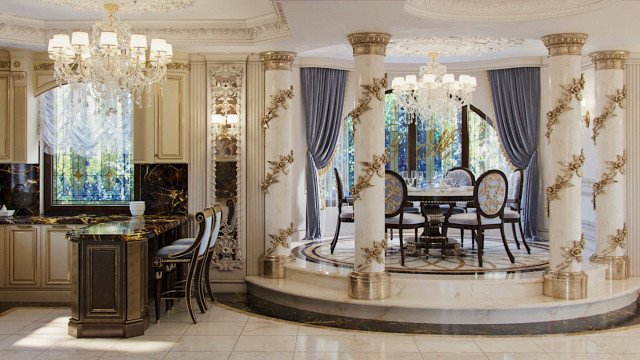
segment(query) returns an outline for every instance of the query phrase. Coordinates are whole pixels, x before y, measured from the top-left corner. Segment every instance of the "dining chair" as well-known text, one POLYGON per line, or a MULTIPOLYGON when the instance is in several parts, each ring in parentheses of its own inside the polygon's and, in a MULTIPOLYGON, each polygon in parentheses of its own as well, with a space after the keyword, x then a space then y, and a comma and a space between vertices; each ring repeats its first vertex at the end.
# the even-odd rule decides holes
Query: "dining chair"
MULTIPOLYGON (((454 187, 471 186, 475 186, 475 177, 472 171, 465 167, 453 167, 447 171, 443 179, 449 182, 454 187)), ((473 208, 475 205, 461 202, 455 204, 453 212, 467 212, 470 207, 473 208)), ((449 204, 444 204, 439 206, 443 214, 447 213, 451 205, 449 204)), ((464 246, 464 230, 460 228, 460 234, 461 246, 464 246)), ((472 232, 472 249, 474 246, 474 235, 472 232)))
POLYGON ((336 183, 337 201, 338 212, 337 223, 335 231, 334 237, 331 243, 330 250, 331 254, 333 254, 337 243, 342 222, 350 223, 354 223, 354 213, 352 209, 350 210, 343 209, 344 204, 349 204, 348 198, 344 194, 342 183, 338 170, 334 167, 334 174, 336 183))
POLYGON ((403 229, 414 229, 416 238, 418 238, 418 229, 427 226, 425 217, 419 214, 407 213, 403 211, 405 205, 407 201, 407 186, 403 178, 397 173, 390 170, 385 170, 385 231, 388 229, 398 229, 400 246, 401 262, 401 266, 405 265, 403 233, 403 229))
POLYGON ((521 214, 522 206, 522 198, 524 173, 523 169, 518 168, 511 173, 509 179, 509 190, 506 208, 504 214, 504 222, 512 225, 512 230, 517 249, 520 249, 520 244, 518 240, 516 229, 516 224, 518 224, 521 237, 528 254, 532 253, 528 244, 527 244, 522 225, 522 212, 521 214))
POLYGON ((194 324, 197 323, 191 302, 192 294, 195 296, 201 312, 205 313, 206 309, 204 302, 202 284, 202 275, 208 249, 217 239, 220 227, 222 215, 222 207, 218 203, 195 215, 198 222, 198 233, 192 244, 173 244, 160 248, 153 259, 153 264, 156 281, 155 298, 156 322, 160 321, 160 304, 161 300, 185 298, 188 310, 194 324), (163 292, 163 278, 168 280, 168 277, 178 264, 185 264, 189 266, 184 288, 173 288, 169 281, 165 281, 166 287, 163 292))
POLYGON ((508 186, 506 176, 500 170, 489 170, 480 176, 474 186, 474 202, 476 205, 476 209, 475 213, 461 213, 453 214, 453 209, 450 208, 444 219, 443 228, 443 234, 446 235, 449 228, 459 228, 457 229, 476 231, 476 236, 479 267, 482 267, 482 259, 484 248, 484 231, 490 229, 499 229, 504 246, 511 263, 516 262, 508 246, 505 235, 504 228, 504 210, 507 202, 508 186))

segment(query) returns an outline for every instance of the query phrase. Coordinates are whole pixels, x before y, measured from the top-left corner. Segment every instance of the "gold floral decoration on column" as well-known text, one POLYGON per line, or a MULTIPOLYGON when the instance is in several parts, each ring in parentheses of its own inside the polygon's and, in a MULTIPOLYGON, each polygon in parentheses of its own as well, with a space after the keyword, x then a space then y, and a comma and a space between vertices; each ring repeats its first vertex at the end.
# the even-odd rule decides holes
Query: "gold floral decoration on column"
POLYGON ((573 186, 570 182, 571 178, 575 175, 581 178, 582 174, 582 168, 585 158, 582 148, 579 155, 573 155, 572 161, 558 162, 562 167, 561 174, 556 175, 555 182, 554 184, 546 188, 546 206, 547 216, 549 216, 550 210, 550 201, 560 198, 559 194, 562 189, 573 186))
POLYGON ((571 263, 575 262, 581 263, 583 258, 582 253, 586 244, 584 234, 581 234, 581 239, 578 241, 573 241, 573 247, 563 247, 561 248, 563 252, 562 256, 564 259, 564 261, 556 266, 556 271, 560 271, 565 269, 569 267, 571 263))
POLYGON ((268 189, 271 185, 279 182, 278 178, 281 173, 288 174, 287 165, 294 163, 294 154, 292 149, 288 155, 280 155, 277 161, 267 161, 270 165, 270 169, 268 174, 266 175, 265 180, 261 182, 261 187, 264 193, 269 193, 268 189))
POLYGON ((265 130, 269 128, 269 122, 273 119, 278 116, 276 112, 279 107, 286 109, 288 108, 287 99, 292 99, 294 95, 293 90, 293 85, 287 90, 280 90, 276 95, 272 95, 270 104, 267 108, 266 114, 262 118, 261 124, 265 130))
POLYGON ((360 124, 360 116, 365 112, 371 109, 369 105, 374 96, 380 101, 384 100, 384 94, 388 85, 387 74, 386 74, 381 78, 373 78, 373 84, 369 84, 361 85, 363 90, 355 108, 348 114, 352 119, 354 134, 356 130, 356 126, 360 124))
POLYGON ((279 247, 289 248, 289 244, 288 239, 293 235, 294 231, 294 225, 292 222, 289 227, 284 229, 279 229, 277 234, 268 234, 271 239, 270 241, 271 245, 269 249, 266 250, 266 255, 271 255, 275 253, 279 247))
POLYGON ((607 103, 602 110, 602 114, 597 117, 593 119, 593 134, 591 138, 595 144, 597 144, 596 140, 600 130, 604 127, 604 122, 607 120, 616 116, 615 111, 616 107, 619 107, 620 109, 624 109, 624 102, 626 98, 627 93, 626 86, 621 89, 617 89, 615 95, 605 95, 608 99, 607 103))
POLYGON ((607 236, 609 237, 608 243, 609 247, 603 250, 602 255, 606 256, 614 252, 618 246, 624 250, 628 233, 626 222, 623 226, 623 229, 617 229, 616 234, 607 236))
POLYGON ((627 160, 627 154, 625 150, 622 155, 617 155, 615 161, 604 161, 607 166, 606 172, 602 174, 600 180, 594 183, 592 186, 593 191, 592 196, 592 200, 593 208, 596 209, 596 200, 598 195, 604 193, 607 186, 611 184, 616 182, 615 177, 619 174, 624 174, 627 160))
POLYGON ((380 264, 384 264, 384 255, 386 250, 388 246, 388 240, 385 233, 385 238, 381 241, 373 241, 373 245, 371 248, 367 247, 360 248, 364 251, 363 258, 364 256, 365 261, 357 266, 356 269, 357 272, 363 272, 367 270, 371 267, 373 260, 380 264))
POLYGON ((545 135, 550 144, 550 137, 553 131, 553 127, 559 122, 559 116, 564 112, 572 109, 569 105, 574 96, 578 101, 582 101, 582 92, 585 82, 583 73, 579 79, 574 78, 571 85, 559 85, 563 90, 561 98, 556 101, 555 107, 546 114, 547 118, 546 128, 547 128, 545 135))
POLYGON ((373 155, 373 161, 364 161, 360 162, 362 165, 361 171, 363 171, 365 175, 359 175, 355 185, 351 189, 352 194, 354 201, 361 199, 361 195, 362 191, 373 186, 371 183, 372 176, 377 175, 383 178, 385 172, 384 165, 388 162, 389 148, 381 155, 373 155))

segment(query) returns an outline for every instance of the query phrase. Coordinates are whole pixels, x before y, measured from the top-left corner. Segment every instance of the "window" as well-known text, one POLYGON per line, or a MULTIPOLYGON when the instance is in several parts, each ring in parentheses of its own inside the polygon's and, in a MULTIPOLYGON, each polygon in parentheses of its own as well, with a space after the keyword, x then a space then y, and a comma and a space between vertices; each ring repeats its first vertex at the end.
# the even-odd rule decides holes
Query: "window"
POLYGON ((86 210, 91 207, 99 207, 99 212, 119 212, 126 209, 128 202, 134 199, 134 168, 132 154, 133 104, 132 97, 110 105, 96 103, 91 97, 80 98, 70 85, 62 85, 39 96, 40 106, 40 116, 45 155, 45 213, 61 213, 74 210, 86 210))
POLYGON ((468 145, 469 156, 468 167, 477 176, 489 170, 494 169, 500 170, 508 176, 511 171, 511 165, 504 153, 497 129, 496 131, 494 122, 473 106, 467 115, 467 123, 469 136, 468 145))

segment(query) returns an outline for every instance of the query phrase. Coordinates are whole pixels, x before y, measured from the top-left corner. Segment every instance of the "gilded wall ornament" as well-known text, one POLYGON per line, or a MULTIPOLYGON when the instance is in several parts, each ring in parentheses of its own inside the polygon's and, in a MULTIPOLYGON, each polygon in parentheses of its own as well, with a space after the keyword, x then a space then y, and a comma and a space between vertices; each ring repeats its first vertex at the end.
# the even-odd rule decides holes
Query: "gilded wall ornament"
POLYGON ((591 116, 589 111, 587 111, 583 117, 582 119, 585 124, 586 127, 589 128, 591 123, 591 116))
POLYGON ((11 68, 11 62, 9 61, 0 61, 0 70, 10 70, 11 68))
POLYGON ((591 138, 595 144, 597 144, 596 140, 600 130, 604 127, 604 122, 616 116, 615 111, 616 107, 619 107, 620 109, 624 109, 624 102, 626 98, 627 93, 626 86, 621 89, 616 89, 616 95, 605 95, 608 99, 607 103, 604 107, 601 114, 597 117, 593 119, 593 134, 591 138))
POLYGON ((570 181, 574 175, 582 178, 582 166, 584 165, 585 157, 582 148, 579 155, 573 155, 572 161, 559 162, 562 168, 560 174, 556 176, 554 184, 546 188, 546 206, 547 216, 549 216, 550 210, 550 201, 560 198, 559 194, 562 189, 573 186, 570 181))
POLYGON ((626 223, 624 223, 623 228, 616 230, 616 234, 610 235, 608 237, 608 242, 609 247, 603 250, 602 253, 603 257, 612 254, 619 246, 621 249, 625 249, 627 236, 628 236, 628 232, 626 223))
POLYGON ((54 64, 52 63, 41 63, 34 65, 34 70, 37 71, 53 71, 54 67, 54 64))
POLYGON ((272 51, 268 52, 264 52, 260 53, 260 59, 263 64, 265 70, 292 70, 292 64, 296 57, 296 53, 292 52, 282 51, 272 51))
POLYGON ((367 247, 360 248, 364 252, 363 256, 365 261, 356 266, 355 270, 358 272, 363 272, 368 270, 371 266, 373 261, 377 262, 379 264, 384 264, 384 255, 386 250, 388 246, 388 240, 385 233, 385 238, 381 241, 373 241, 373 245, 371 248, 367 247))
POLYGON ((276 113, 278 108, 281 107, 287 110, 288 106, 287 99, 292 99, 294 95, 293 90, 293 85, 287 90, 281 90, 275 95, 271 95, 271 102, 267 109, 265 114, 262 118, 262 125, 264 129, 269 129, 269 122, 273 119, 278 116, 276 113))
POLYGON ((351 189, 352 194, 354 201, 361 199, 361 195, 362 191, 373 186, 371 182, 372 177, 377 174, 380 177, 384 178, 385 172, 385 165, 388 161, 389 149, 386 149, 384 153, 380 155, 373 155, 373 161, 364 161, 360 162, 362 166, 361 171, 365 175, 359 175, 355 185, 351 189))
POLYGON ((268 161, 270 168, 269 172, 266 176, 264 181, 262 181, 261 186, 263 192, 268 193, 270 192, 268 190, 271 185, 279 182, 278 178, 281 173, 288 174, 288 170, 287 165, 294 163, 294 154, 292 149, 288 155, 280 155, 277 161, 268 161))
POLYGON ((279 247, 290 248, 288 239, 293 235, 294 231, 294 225, 292 222, 289 227, 284 229, 279 229, 277 234, 271 234, 267 235, 272 239, 270 241, 271 245, 269 249, 266 250, 266 255, 272 255, 276 252, 279 247))
POLYGON ((606 171, 601 176, 599 181, 593 183, 592 187, 593 191, 592 196, 592 200, 593 208, 596 209, 596 202, 597 196, 605 192, 607 186, 611 184, 616 182, 615 177, 619 174, 624 174, 627 161, 627 154, 625 150, 622 155, 617 155, 616 160, 612 161, 605 161, 606 167, 606 171))
POLYGON ((227 223, 222 227, 213 251, 213 263, 219 271, 232 271, 236 269, 242 269, 243 263, 242 253, 238 243, 237 235, 233 225, 227 223))
POLYGON ((384 101, 384 96, 388 83, 387 75, 386 72, 383 78, 373 78, 373 84, 360 85, 363 89, 361 95, 358 99, 356 107, 348 114, 352 119, 354 135, 356 130, 356 126, 360 124, 360 116, 365 112, 371 109, 369 105, 374 96, 380 101, 384 101))
POLYGON ((581 239, 578 241, 573 241, 573 247, 561 247, 562 251, 563 251, 562 256, 564 259, 564 261, 556 266, 556 271, 561 271, 567 268, 574 262, 582 263, 582 253, 586 244, 584 234, 581 234, 581 239))
POLYGON ((574 96, 578 101, 582 101, 582 91, 585 85, 584 74, 581 74, 579 79, 574 78, 571 85, 559 85, 563 90, 561 98, 556 101, 555 107, 546 114, 547 118, 546 128, 547 128, 545 135, 550 144, 550 137, 553 131, 553 127, 559 122, 559 117, 562 113, 573 109, 569 106, 574 96))
POLYGON ((187 71, 190 71, 191 69, 191 64, 189 63, 182 63, 176 62, 172 62, 168 64, 167 65, 167 70, 187 71))

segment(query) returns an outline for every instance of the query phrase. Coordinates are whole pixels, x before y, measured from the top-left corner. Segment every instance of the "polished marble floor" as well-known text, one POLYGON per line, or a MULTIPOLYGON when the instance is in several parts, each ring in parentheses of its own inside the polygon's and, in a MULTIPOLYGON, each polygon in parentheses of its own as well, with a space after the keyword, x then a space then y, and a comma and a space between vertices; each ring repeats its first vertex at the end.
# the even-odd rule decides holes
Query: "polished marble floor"
POLYGON ((144 336, 128 339, 76 339, 67 335, 68 308, 14 308, 0 315, 0 360, 25 359, 169 359, 236 360, 247 359, 282 360, 303 359, 326 360, 340 359, 381 360, 385 359, 402 360, 460 359, 465 360, 571 360, 586 359, 591 360, 640 359, 640 326, 621 329, 573 335, 499 337, 386 334, 331 329, 275 320, 240 312, 222 305, 213 305, 207 313, 199 316, 200 322, 193 326, 181 304, 177 304, 175 312, 165 316, 161 323, 152 325, 144 336))

